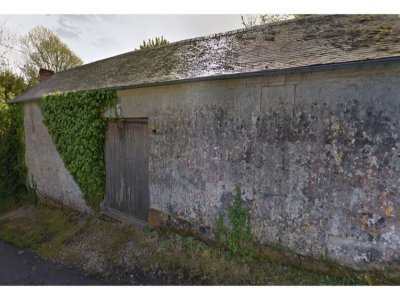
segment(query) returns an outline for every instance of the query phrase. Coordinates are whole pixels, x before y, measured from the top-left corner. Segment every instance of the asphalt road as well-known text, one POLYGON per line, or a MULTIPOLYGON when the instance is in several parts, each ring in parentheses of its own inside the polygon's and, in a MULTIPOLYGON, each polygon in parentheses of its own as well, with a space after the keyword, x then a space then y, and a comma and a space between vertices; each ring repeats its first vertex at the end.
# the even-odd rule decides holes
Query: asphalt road
POLYGON ((21 249, 1 241, 0 242, 0 285, 87 285, 104 285, 105 283, 91 276, 85 274, 78 270, 75 270, 62 265, 45 261, 33 251, 28 249, 21 249))

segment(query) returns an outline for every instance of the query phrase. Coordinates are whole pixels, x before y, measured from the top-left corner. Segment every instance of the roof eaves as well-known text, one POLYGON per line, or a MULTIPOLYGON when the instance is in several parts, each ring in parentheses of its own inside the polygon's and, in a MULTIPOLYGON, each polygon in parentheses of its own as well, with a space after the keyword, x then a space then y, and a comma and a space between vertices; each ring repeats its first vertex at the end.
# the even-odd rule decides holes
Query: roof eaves
MULTIPOLYGON (((371 66, 384 64, 395 63, 400 64, 400 56, 396 56, 394 57, 351 61, 345 62, 336 62, 332 63, 311 65, 295 67, 280 69, 264 70, 252 72, 237 73, 207 76, 184 79, 172 80, 168 81, 152 82, 138 84, 118 86, 106 87, 105 88, 89 89, 90 90, 121 90, 139 88, 157 86, 177 84, 194 82, 215 80, 238 79, 246 77, 269 76, 274 75, 307 72, 313 72, 330 71, 338 69, 355 67, 365 65, 371 66)), ((15 104, 31 101, 36 101, 40 99, 40 97, 19 100, 27 91, 8 103, 15 104)))

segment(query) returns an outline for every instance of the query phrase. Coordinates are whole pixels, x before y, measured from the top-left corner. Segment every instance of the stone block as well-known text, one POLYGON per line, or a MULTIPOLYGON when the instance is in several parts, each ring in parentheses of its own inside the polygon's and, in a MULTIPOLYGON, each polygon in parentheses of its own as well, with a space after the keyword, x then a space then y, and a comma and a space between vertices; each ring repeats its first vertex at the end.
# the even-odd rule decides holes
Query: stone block
POLYGON ((334 236, 328 236, 327 241, 327 250, 328 258, 341 264, 347 265, 357 269, 371 269, 380 265, 385 261, 385 257, 386 247, 381 244, 377 244, 362 242, 356 240, 334 236))

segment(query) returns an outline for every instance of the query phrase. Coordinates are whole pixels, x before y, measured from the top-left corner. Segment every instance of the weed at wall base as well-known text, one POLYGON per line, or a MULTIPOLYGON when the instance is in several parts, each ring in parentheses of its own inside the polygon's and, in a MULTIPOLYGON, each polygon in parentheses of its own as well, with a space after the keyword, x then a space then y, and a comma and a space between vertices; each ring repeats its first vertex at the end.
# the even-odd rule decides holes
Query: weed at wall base
POLYGON ((38 204, 37 187, 36 181, 35 181, 33 176, 31 173, 31 179, 29 183, 28 181, 27 188, 27 192, 28 198, 30 201, 30 202, 35 204, 36 205, 38 204))
POLYGON ((253 242, 253 237, 250 230, 250 221, 251 217, 250 210, 244 206, 242 199, 240 186, 236 184, 235 191, 235 197, 232 206, 229 207, 227 211, 227 220, 228 226, 225 225, 226 216, 225 212, 221 212, 216 219, 216 239, 224 245, 226 245, 231 252, 240 254, 246 256, 255 256, 257 252, 249 247, 253 242))

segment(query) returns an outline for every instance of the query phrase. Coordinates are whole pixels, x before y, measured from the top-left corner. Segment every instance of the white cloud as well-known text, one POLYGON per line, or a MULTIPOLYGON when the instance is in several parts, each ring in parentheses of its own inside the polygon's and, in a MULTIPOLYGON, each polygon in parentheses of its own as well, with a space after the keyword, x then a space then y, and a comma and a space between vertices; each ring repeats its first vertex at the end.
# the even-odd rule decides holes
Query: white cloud
POLYGON ((172 42, 184 39, 242 28, 240 15, 104 15, 63 14, 59 15, 0 15, 0 24, 4 20, 15 33, 23 35, 36 26, 45 26, 58 33, 74 52, 78 54, 86 63, 133 50, 139 46, 143 40, 163 35, 167 39, 172 42))

